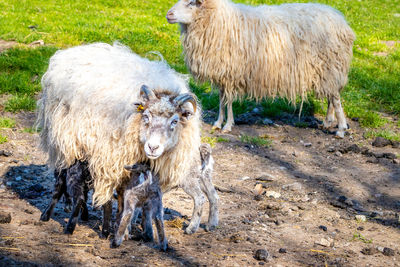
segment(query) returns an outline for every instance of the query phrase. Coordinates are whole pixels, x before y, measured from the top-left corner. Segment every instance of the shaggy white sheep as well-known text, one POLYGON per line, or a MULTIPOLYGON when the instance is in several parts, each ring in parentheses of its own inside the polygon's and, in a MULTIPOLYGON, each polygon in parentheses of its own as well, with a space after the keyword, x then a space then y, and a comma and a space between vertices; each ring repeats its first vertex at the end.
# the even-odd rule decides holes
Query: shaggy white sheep
POLYGON ((233 3, 228 0, 180 0, 168 12, 166 17, 169 23, 181 23, 181 37, 186 63, 194 77, 202 82, 208 80, 220 89, 220 103, 218 119, 213 126, 220 129, 224 119, 226 103, 228 110, 227 122, 222 130, 229 131, 234 123, 232 108, 232 101, 238 97, 248 96, 260 100, 265 97, 283 96, 294 102, 299 95, 304 101, 309 91, 314 91, 316 96, 328 98, 328 110, 324 125, 327 129, 333 125, 335 112, 338 123, 337 136, 343 137, 347 124, 340 100, 340 92, 347 82, 347 76, 352 55, 352 47, 355 35, 340 12, 328 6, 317 4, 284 4, 277 6, 260 5, 256 7, 233 3))
MULTIPOLYGON (((217 205, 218 197, 214 191, 206 189, 213 188, 211 181, 201 179, 199 147, 200 143, 201 110, 194 97, 189 91, 187 82, 164 62, 151 61, 140 57, 121 45, 116 44, 112 45, 98 43, 89 45, 80 46, 57 52, 50 60, 49 68, 42 78, 43 93, 38 103, 38 125, 41 129, 41 146, 49 155, 48 162, 50 169, 62 170, 72 165, 76 160, 88 162, 90 172, 94 181, 94 192, 93 197, 95 205, 102 205, 111 200, 114 191, 125 179, 129 179, 129 172, 124 169, 125 165, 149 161, 152 169, 159 177, 161 187, 164 192, 176 187, 182 187, 194 200, 194 209, 192 219, 185 232, 192 233, 198 229, 204 199, 203 192, 207 195, 211 206, 217 205)), ((218 224, 218 213, 209 217, 210 228, 218 224)))

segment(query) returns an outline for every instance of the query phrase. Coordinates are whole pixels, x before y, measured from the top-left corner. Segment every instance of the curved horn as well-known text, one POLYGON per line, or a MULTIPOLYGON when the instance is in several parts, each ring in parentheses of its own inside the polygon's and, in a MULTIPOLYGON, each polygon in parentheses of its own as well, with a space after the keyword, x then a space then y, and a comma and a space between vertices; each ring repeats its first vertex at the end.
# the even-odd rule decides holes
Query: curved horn
POLYGON ((149 99, 155 98, 155 96, 154 92, 145 85, 142 85, 140 89, 140 95, 146 99, 147 100, 151 100, 149 99))
POLYGON ((194 110, 194 112, 196 112, 197 106, 197 102, 194 95, 189 93, 185 93, 185 94, 178 95, 174 100, 174 104, 177 106, 180 106, 187 102, 188 102, 192 103, 194 110))

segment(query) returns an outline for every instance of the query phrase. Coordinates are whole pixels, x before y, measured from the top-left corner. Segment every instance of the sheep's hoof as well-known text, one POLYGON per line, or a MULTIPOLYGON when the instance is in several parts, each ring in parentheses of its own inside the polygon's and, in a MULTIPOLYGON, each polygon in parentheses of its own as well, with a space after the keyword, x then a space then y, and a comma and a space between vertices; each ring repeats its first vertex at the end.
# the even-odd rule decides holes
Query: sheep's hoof
POLYGON ((50 217, 49 213, 48 215, 47 212, 44 212, 41 214, 40 221, 49 221, 50 217))
POLYGON ((205 228, 206 233, 207 232, 213 231, 218 227, 215 225, 206 225, 205 228))
POLYGON ((102 239, 107 239, 110 234, 110 232, 108 231, 102 231, 100 237, 102 239))
POLYGON ((232 125, 229 125, 227 124, 223 127, 222 132, 223 133, 227 133, 231 132, 232 128, 232 125))
POLYGON ((345 135, 345 131, 343 130, 339 130, 337 131, 336 132, 336 137, 335 135, 336 138, 343 139, 345 135))
POLYGON ((64 234, 71 235, 73 234, 74 230, 74 228, 68 227, 64 230, 64 234))
POLYGON ((117 242, 116 238, 115 240, 114 238, 110 244, 110 248, 116 248, 120 246, 122 242, 117 242))
POLYGON ((166 252, 168 249, 168 244, 169 243, 165 242, 159 245, 159 249, 164 252, 166 252))
POLYGON ((212 128, 212 130, 220 130, 221 128, 221 126, 219 125, 213 125, 212 128))
POLYGON ((184 232, 186 232, 184 233, 190 235, 196 232, 197 228, 191 227, 187 227, 184 232))
POLYGON ((323 124, 322 128, 326 130, 327 130, 333 127, 333 125, 334 121, 328 121, 324 120, 323 123, 323 124))

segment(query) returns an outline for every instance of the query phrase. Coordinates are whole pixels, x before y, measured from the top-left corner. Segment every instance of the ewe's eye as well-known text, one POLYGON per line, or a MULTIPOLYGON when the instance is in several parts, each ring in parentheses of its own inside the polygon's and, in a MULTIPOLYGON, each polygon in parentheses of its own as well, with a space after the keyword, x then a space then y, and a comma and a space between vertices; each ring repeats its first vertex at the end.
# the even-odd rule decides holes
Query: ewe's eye
POLYGON ((171 129, 174 129, 178 122, 178 121, 179 120, 175 119, 171 121, 171 129))

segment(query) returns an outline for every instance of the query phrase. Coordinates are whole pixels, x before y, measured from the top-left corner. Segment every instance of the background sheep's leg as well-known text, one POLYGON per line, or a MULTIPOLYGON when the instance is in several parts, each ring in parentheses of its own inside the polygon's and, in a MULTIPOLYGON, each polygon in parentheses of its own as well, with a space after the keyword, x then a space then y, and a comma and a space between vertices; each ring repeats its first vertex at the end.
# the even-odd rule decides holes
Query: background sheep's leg
POLYGON ((224 94, 223 90, 219 90, 219 113, 217 121, 214 122, 213 129, 220 129, 222 128, 222 124, 224 120, 225 114, 225 103, 224 94))
POLYGON ((153 201, 154 205, 153 206, 155 210, 155 216, 154 216, 156 228, 157 228, 158 241, 160 246, 161 251, 166 251, 168 247, 168 241, 167 241, 164 229, 164 224, 163 222, 164 218, 162 201, 161 194, 159 194, 153 201))
POLYGON ((61 172, 56 171, 55 170, 54 175, 56 179, 52 196, 52 199, 50 203, 46 209, 41 215, 40 220, 43 221, 49 221, 50 218, 53 212, 55 206, 58 202, 63 194, 65 194, 67 190, 66 185, 66 170, 62 170, 61 172))
POLYGON ((227 119, 226 123, 223 128, 223 132, 230 132, 234 123, 234 118, 232 104, 233 100, 228 100, 227 107, 227 119))
POLYGON ((102 210, 103 208, 103 216, 102 229, 102 233, 101 233, 103 238, 107 238, 109 236, 110 232, 110 228, 112 213, 112 201, 108 201, 107 203, 103 205, 102 210))
POLYGON ((151 201, 148 201, 143 205, 142 210, 142 221, 143 235, 143 239, 147 242, 152 242, 154 241, 152 225, 152 208, 151 201))
POLYGON ((333 98, 331 97, 329 97, 327 98, 328 102, 327 114, 325 119, 323 123, 323 125, 325 129, 329 129, 331 127, 335 120, 335 110, 333 104, 333 98))
POLYGON ((348 128, 344 112, 341 104, 340 97, 341 96, 336 96, 338 97, 334 97, 332 102, 335 110, 336 116, 338 123, 338 130, 336 133, 337 136, 341 138, 344 138, 345 130, 348 129, 348 128))
POLYGON ((185 232, 188 234, 192 234, 197 231, 198 227, 199 227, 201 218, 203 205, 205 201, 205 198, 197 179, 194 179, 195 182, 186 184, 183 186, 183 190, 193 198, 194 203, 194 207, 192 217, 188 227, 186 228, 185 232))
POLYGON ((202 185, 202 189, 203 191, 206 195, 209 201, 209 210, 208 225, 206 226, 206 230, 209 231, 215 229, 215 228, 218 224, 219 219, 219 211, 218 207, 219 197, 212 182, 212 178, 210 172, 206 171, 203 176, 201 176, 202 185))
POLYGON ((124 239, 126 230, 132 219, 133 214, 137 203, 137 200, 133 193, 127 192, 124 195, 124 209, 121 216, 119 223, 116 228, 115 235, 110 245, 112 248, 119 247, 124 239))

